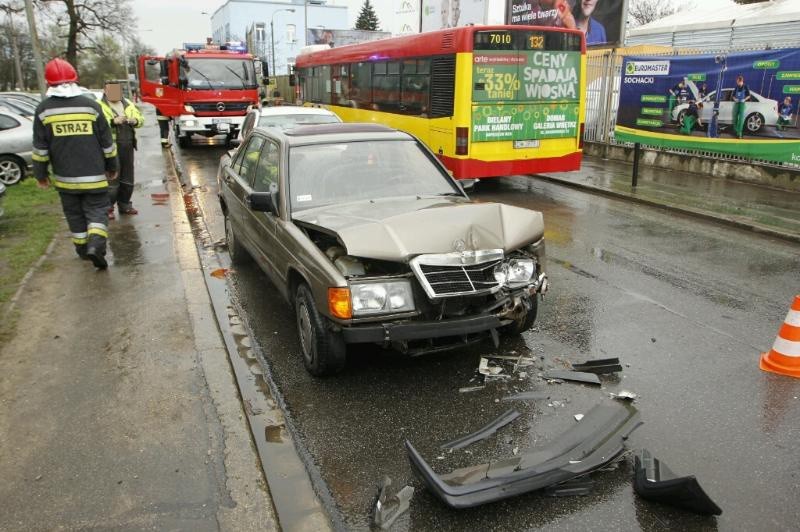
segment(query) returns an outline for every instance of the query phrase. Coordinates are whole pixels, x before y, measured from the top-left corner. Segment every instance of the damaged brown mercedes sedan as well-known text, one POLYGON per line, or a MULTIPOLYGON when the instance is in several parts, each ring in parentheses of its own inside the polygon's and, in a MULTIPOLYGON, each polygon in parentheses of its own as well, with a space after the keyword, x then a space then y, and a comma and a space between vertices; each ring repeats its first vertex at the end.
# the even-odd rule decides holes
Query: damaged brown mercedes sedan
POLYGON ((345 365, 347 344, 371 343, 413 354, 447 350, 489 337, 497 341, 498 333, 518 334, 532 327, 537 312, 537 296, 547 289, 544 261, 543 220, 540 212, 496 203, 473 203, 428 149, 414 137, 378 124, 335 124, 298 127, 284 131, 256 128, 231 157, 223 157, 218 174, 220 200, 225 217, 227 244, 234 264, 252 257, 294 308, 306 370, 318 376, 334 373, 345 365))

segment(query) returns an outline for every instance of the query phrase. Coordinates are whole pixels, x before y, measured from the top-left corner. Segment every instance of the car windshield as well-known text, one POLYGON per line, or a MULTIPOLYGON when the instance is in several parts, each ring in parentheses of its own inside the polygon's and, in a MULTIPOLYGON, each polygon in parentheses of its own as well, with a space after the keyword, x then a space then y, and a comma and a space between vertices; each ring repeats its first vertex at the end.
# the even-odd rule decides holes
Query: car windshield
POLYGON ((402 196, 427 195, 455 195, 460 193, 415 140, 373 140, 294 147, 290 149, 289 166, 289 188, 292 209, 296 211, 337 203, 402 196))
POLYGON ((257 83, 253 61, 244 59, 189 59, 181 65, 181 74, 186 80, 188 87, 199 90, 206 89, 218 89, 257 88, 257 83))
POLYGON ((301 124, 314 124, 337 123, 342 121, 337 116, 320 114, 285 114, 283 115, 269 115, 260 117, 258 123, 259 127, 272 127, 288 129, 301 124))

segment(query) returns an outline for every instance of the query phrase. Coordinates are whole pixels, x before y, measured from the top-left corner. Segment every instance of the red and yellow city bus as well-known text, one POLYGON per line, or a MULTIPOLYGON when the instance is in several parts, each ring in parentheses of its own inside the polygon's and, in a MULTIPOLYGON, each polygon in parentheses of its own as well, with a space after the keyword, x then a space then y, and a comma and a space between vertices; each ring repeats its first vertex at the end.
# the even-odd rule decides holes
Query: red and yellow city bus
POLYGON ((306 105, 318 105, 333 110, 346 122, 377 122, 414 134, 432 149, 456 178, 478 178, 531 173, 575 170, 580 167, 585 103, 586 48, 583 32, 576 30, 527 26, 466 26, 300 54, 296 60, 299 98, 306 105))

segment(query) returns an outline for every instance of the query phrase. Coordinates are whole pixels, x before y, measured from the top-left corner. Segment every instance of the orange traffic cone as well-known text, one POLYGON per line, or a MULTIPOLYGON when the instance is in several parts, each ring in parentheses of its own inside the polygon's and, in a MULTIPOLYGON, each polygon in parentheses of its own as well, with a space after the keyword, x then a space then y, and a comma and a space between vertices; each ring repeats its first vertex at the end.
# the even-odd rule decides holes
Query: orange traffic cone
POLYGON ((781 328, 771 350, 767 353, 763 353, 760 360, 760 366, 762 370, 789 376, 800 378, 800 294, 795 299, 781 328))

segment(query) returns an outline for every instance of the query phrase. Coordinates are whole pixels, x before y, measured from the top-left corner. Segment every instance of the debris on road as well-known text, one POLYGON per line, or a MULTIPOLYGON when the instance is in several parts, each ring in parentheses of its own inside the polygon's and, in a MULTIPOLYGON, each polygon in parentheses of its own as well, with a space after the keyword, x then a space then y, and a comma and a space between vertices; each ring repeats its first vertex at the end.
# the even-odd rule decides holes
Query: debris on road
POLYGON ((692 512, 704 515, 720 515, 722 511, 703 490, 694 476, 678 477, 665 465, 643 448, 635 457, 634 490, 642 498, 685 509, 692 512))
POLYGON ((593 373, 563 370, 548 370, 543 373, 543 378, 550 380, 559 380, 572 381, 590 384, 595 384, 600 385, 601 383, 597 375, 593 373))
POLYGON ((482 385, 478 386, 463 387, 459 389, 459 393, 467 393, 482 390, 486 388, 486 386, 482 385))
POLYGON ((498 430, 512 422, 522 414, 512 409, 509 409, 496 419, 477 431, 447 443, 440 446, 441 449, 460 449, 478 441, 486 439, 495 434, 498 430))
POLYGON ((606 402, 597 405, 588 412, 582 422, 576 424, 547 445, 509 458, 504 458, 478 465, 454 470, 442 476, 437 475, 407 439, 405 444, 412 467, 424 481, 430 491, 451 508, 466 508, 500 500, 561 483, 600 469, 617 458, 624 450, 624 443, 632 431, 641 424, 638 412, 631 404, 616 402, 606 402), (572 460, 579 455, 581 460, 572 460))
POLYGON ((226 268, 218 268, 212 271, 208 274, 215 278, 220 279, 224 279, 227 274, 228 274, 230 270, 226 268))
POLYGON ((549 392, 533 391, 529 391, 527 392, 521 392, 513 395, 507 396, 502 399, 505 402, 519 400, 546 400, 550 398, 549 392))
POLYGON ((608 374, 622 371, 622 367, 618 358, 609 358, 607 359, 603 359, 589 360, 585 362, 577 364, 572 364, 572 370, 597 374, 608 374))
POLYGON ((618 393, 612 393, 608 394, 613 398, 618 400, 629 401, 633 401, 638 398, 637 394, 626 390, 623 390, 618 393))
POLYGON ((579 422, 580 421, 583 419, 584 415, 582 414, 576 414, 573 416, 575 420, 579 422))
POLYGON ((509 377, 506 375, 501 375, 503 368, 499 366, 493 365, 490 366, 488 358, 481 357, 478 368, 478 372, 486 377, 491 378, 504 378, 509 377))
POLYGON ((373 520, 374 524, 384 530, 389 528, 399 516, 409 508, 410 501, 414 493, 414 488, 410 486, 405 486, 396 494, 390 496, 386 493, 391 484, 391 479, 386 475, 380 485, 380 489, 375 508, 373 520))

